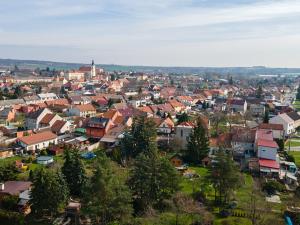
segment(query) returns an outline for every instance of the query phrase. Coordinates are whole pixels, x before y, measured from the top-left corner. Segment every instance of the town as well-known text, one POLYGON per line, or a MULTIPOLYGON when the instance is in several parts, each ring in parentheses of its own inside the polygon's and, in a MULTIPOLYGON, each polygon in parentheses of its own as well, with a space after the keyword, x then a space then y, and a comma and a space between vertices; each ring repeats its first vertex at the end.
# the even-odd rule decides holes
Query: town
POLYGON ((300 189, 299 185, 300 147, 300 75, 244 75, 210 73, 196 74, 152 73, 128 71, 106 71, 92 61, 90 65, 83 65, 78 68, 60 69, 48 67, 44 68, 27 68, 21 65, 0 67, 0 207, 0 224, 174 224, 229 225, 300 224, 300 189))

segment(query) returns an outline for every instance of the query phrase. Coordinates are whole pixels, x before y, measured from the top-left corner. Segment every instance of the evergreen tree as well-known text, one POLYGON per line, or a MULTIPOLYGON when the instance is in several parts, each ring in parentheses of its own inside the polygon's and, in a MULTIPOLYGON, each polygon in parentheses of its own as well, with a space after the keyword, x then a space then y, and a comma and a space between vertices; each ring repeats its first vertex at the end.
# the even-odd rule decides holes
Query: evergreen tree
POLYGON ((187 113, 183 112, 185 113, 180 114, 177 119, 179 120, 177 121, 178 123, 179 124, 183 122, 187 122, 191 119, 190 118, 187 113))
POLYGON ((18 172, 18 171, 14 163, 9 163, 7 164, 2 164, 0 167, 0 181, 5 181, 16 180, 18 172))
POLYGON ((14 91, 14 94, 17 98, 21 96, 22 96, 23 92, 20 86, 19 85, 17 86, 16 87, 14 91))
POLYGON ((34 172, 33 179, 33 186, 31 192, 31 197, 30 202, 32 205, 32 211, 42 217, 46 213, 50 213, 51 216, 59 211, 59 210, 64 208, 68 200, 69 192, 65 181, 63 175, 59 172, 55 172, 42 168, 34 172))
POLYGON ((121 146, 122 150, 124 156, 129 157, 136 157, 139 153, 146 152, 152 147, 156 148, 157 145, 156 140, 157 134, 155 122, 151 119, 148 118, 144 116, 142 116, 138 118, 134 118, 134 119, 131 130, 126 132, 125 131, 124 137, 121 142, 121 146))
POLYGON ((300 100, 300 86, 298 86, 297 90, 296 99, 299 100, 300 100))
POLYGON ((261 98, 263 93, 262 87, 263 86, 259 85, 257 90, 256 91, 256 97, 260 99, 261 98))
POLYGON ((233 79, 231 75, 229 79, 229 84, 232 85, 233 85, 233 79))
POLYGON ((189 137, 188 141, 186 157, 191 162, 197 164, 201 163, 202 159, 203 159, 208 156, 209 150, 209 141, 207 132, 203 125, 201 120, 199 118, 196 125, 193 129, 189 137))
POLYGON ((62 172, 64 175, 70 191, 70 194, 76 196, 81 196, 83 192, 86 182, 86 178, 85 169, 83 164, 78 150, 76 149, 66 149, 64 152, 64 157, 65 161, 63 166, 62 168, 62 172))
POLYGON ((132 170, 129 182, 131 188, 135 197, 135 205, 137 210, 144 210, 148 208, 153 206, 159 208, 163 200, 171 198, 174 193, 179 189, 179 178, 175 169, 171 164, 168 159, 159 157, 156 149, 153 149, 151 153, 146 154, 142 153, 137 157, 132 170))
POLYGON ((211 181, 215 190, 215 200, 217 200, 217 195, 219 198, 218 197, 220 203, 225 203, 229 201, 230 196, 237 187, 239 186, 240 182, 240 174, 237 167, 234 165, 234 161, 232 159, 231 155, 226 153, 221 149, 220 149, 216 155, 215 162, 212 166, 212 170, 209 176, 209 178, 211 181))
POLYGON ((267 107, 265 110, 263 121, 265 123, 269 123, 269 110, 267 107))
POLYGON ((129 189, 124 183, 114 172, 112 168, 112 162, 104 155, 100 155, 98 159, 95 171, 91 179, 90 184, 87 189, 85 201, 85 207, 84 211, 90 216, 95 224, 108 224, 114 222, 118 224, 128 221, 131 216, 133 212, 131 202, 131 194, 129 189))

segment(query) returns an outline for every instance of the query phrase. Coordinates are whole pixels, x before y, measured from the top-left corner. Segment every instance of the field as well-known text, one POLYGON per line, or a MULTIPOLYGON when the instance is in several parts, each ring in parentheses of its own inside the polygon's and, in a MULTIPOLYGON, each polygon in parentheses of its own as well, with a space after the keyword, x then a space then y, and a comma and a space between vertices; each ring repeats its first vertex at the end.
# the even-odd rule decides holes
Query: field
POLYGON ((293 104, 293 105, 297 111, 300 111, 300 101, 296 100, 293 104))

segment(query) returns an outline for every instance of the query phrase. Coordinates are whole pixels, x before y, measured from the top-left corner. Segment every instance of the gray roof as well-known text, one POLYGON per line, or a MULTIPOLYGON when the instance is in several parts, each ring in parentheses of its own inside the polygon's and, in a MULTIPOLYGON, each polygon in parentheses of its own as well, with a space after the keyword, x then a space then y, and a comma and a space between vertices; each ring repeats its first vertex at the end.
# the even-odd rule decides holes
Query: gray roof
POLYGON ((10 99, 8 100, 1 100, 0 102, 0 106, 10 106, 18 104, 25 104, 25 101, 22 99, 10 99))

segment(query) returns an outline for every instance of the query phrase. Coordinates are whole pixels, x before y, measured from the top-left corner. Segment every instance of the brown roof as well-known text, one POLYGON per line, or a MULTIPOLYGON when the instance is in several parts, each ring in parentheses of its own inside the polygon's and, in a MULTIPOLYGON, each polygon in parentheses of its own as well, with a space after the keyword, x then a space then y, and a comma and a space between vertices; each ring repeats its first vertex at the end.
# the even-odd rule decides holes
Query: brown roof
POLYGON ((31 185, 31 182, 23 181, 8 181, 4 183, 4 190, 0 190, 0 194, 1 193, 12 195, 19 195, 21 191, 22 192, 29 189, 31 185))
POLYGON ((49 124, 49 123, 55 116, 55 114, 49 113, 47 113, 42 119, 40 122, 40 123, 45 124, 49 124))
POLYGON ((259 125, 259 129, 265 129, 278 130, 282 130, 284 129, 282 124, 273 124, 267 123, 263 123, 259 125))
POLYGON ((85 104, 81 105, 77 105, 73 108, 75 108, 79 109, 80 112, 91 111, 96 111, 96 110, 92 104, 85 104))
POLYGON ((60 120, 56 120, 58 121, 54 121, 56 122, 52 125, 51 130, 56 133, 58 133, 62 127, 66 124, 66 121, 60 120))
POLYGON ((44 132, 43 132, 31 135, 32 136, 27 136, 19 138, 19 140, 27 145, 31 145, 39 143, 46 141, 52 140, 58 137, 56 135, 50 131, 46 131, 44 132))

